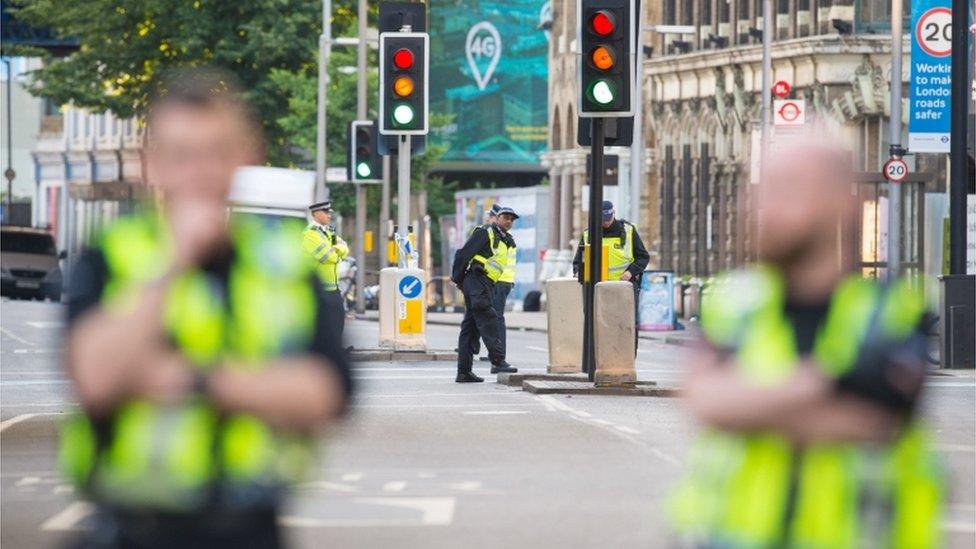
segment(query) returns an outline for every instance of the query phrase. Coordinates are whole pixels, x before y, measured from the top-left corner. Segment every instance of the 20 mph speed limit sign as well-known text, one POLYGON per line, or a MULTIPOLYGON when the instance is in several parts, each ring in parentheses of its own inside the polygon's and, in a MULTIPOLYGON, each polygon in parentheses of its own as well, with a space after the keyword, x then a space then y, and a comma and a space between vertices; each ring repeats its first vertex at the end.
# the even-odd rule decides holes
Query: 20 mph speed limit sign
POLYGON ((943 7, 934 7, 924 12, 919 18, 914 30, 917 43, 924 52, 933 57, 944 57, 951 54, 951 24, 952 14, 951 9, 943 7))
POLYGON ((906 179, 909 173, 909 169, 907 164, 904 160, 896 158, 891 158, 883 165, 883 174, 888 181, 892 183, 901 183, 906 179))

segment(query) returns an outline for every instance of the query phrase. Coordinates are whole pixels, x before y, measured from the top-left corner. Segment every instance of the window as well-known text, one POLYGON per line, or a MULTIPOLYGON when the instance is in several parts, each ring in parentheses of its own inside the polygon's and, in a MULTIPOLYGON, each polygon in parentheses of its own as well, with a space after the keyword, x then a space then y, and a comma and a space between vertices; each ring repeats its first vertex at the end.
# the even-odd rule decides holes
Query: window
MULTIPOLYGON (((855 28, 856 32, 875 33, 890 33, 891 0, 862 0, 854 3, 855 9, 855 28)), ((905 0, 902 7, 904 26, 905 30, 909 28, 911 11, 910 0, 905 0)))
POLYGON ((750 0, 738 0, 738 20, 747 20, 751 19, 750 14, 750 0))
POLYGON ((730 20, 730 9, 729 0, 717 0, 718 6, 717 5, 718 17, 719 23, 728 23, 730 20))
POLYGON ((681 6, 682 8, 682 12, 681 25, 694 25, 693 13, 694 15, 694 0, 684 0, 681 6))
MULTIPOLYGON (((705 26, 710 26, 712 22, 712 0, 703 0, 700 7, 700 25, 705 26)), ((717 0, 720 2, 724 2, 724 0, 717 0)))
POLYGON ((664 23, 670 25, 675 24, 676 16, 676 0, 665 0, 663 7, 664 14, 663 15, 664 23))

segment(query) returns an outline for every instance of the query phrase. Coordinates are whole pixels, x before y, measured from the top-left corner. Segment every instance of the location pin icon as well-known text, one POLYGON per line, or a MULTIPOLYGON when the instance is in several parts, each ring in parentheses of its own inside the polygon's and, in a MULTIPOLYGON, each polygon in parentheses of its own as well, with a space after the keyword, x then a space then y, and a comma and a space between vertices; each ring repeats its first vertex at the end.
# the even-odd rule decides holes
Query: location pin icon
POLYGON ((480 90, 485 89, 500 59, 502 43, 498 31, 489 21, 482 21, 471 27, 466 37, 465 52, 469 67, 480 90), (489 61, 484 71, 480 68, 486 57, 489 61))

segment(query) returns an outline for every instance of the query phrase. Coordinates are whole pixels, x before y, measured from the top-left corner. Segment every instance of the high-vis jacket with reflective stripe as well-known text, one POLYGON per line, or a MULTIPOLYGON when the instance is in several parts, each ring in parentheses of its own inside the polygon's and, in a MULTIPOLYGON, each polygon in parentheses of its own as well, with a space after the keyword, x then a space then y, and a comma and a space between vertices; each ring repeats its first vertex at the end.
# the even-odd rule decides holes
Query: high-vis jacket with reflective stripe
MULTIPOLYGON (((623 238, 616 236, 610 237, 605 235, 602 240, 602 245, 608 248, 608 258, 609 262, 608 269, 610 280, 619 280, 628 267, 634 262, 633 243, 633 236, 635 228, 630 222, 620 221, 623 225, 623 238)), ((590 243, 588 228, 583 231, 583 243, 586 247, 590 243)))
POLYGON ((338 270, 339 263, 349 254, 349 248, 346 242, 330 227, 324 227, 314 224, 309 224, 303 232, 302 248, 316 261, 316 270, 324 286, 327 291, 334 291, 338 290, 339 275, 338 270))
MULTIPOLYGON (((924 548, 940 546, 939 519, 942 501, 941 471, 931 452, 928 433, 913 419, 889 446, 875 446, 846 443, 815 443, 799 448, 775 431, 742 434, 713 430, 706 432, 693 448, 688 464, 690 474, 674 494, 671 508, 677 527, 704 545, 735 548, 778 547, 825 548, 881 547, 924 548)), ((721 279, 702 304, 702 332, 711 343, 735 354, 737 367, 755 383, 773 386, 790 377, 799 359, 792 326, 784 313, 785 292, 782 277, 771 268, 762 267, 721 279)), ((852 368, 867 337, 880 335, 895 344, 916 328, 925 308, 921 294, 903 280, 886 289, 858 277, 850 277, 836 288, 823 324, 815 340, 812 357, 826 375, 837 378, 852 368)))
POLYGON ((507 246, 507 257, 505 266, 502 274, 497 281, 512 284, 514 284, 516 271, 517 259, 517 246, 507 246))
POLYGON ((503 275, 509 256, 509 248, 506 244, 503 238, 499 238, 495 233, 496 229, 490 225, 485 225, 481 228, 485 230, 488 236, 489 247, 493 252, 492 256, 486 257, 479 253, 472 258, 471 263, 478 262, 484 266, 487 276, 492 282, 497 282, 503 275))
MULTIPOLYGON (((219 414, 203 396, 193 396, 180 403, 164 405, 137 399, 121 405, 110 418, 94 422, 79 413, 64 424, 59 460, 63 471, 96 500, 123 507, 188 512, 207 502, 217 484, 222 494, 244 505, 257 494, 267 495, 268 489, 298 477, 311 457, 305 435, 277 430, 256 417, 245 413, 219 414)), ((248 369, 261 368, 270 358, 305 349, 313 338, 316 301, 312 279, 313 266, 293 237, 302 227, 285 221, 273 228, 255 216, 239 216, 231 223, 235 255, 225 286, 201 269, 184 272, 170 285, 164 306, 164 324, 174 345, 196 367, 204 371, 219 364, 248 369)), ((105 232, 99 243, 110 273, 100 303, 108 311, 130 308, 142 285, 166 272, 173 251, 162 222, 152 214, 122 218, 105 232)))

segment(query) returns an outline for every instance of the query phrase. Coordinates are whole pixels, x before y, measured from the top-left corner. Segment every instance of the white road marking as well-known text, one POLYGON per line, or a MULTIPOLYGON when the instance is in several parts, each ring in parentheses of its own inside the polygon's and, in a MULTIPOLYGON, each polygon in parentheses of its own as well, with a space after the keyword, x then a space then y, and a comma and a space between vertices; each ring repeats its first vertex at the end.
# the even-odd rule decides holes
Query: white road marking
POLYGON ((13 352, 16 354, 48 354, 59 353, 61 349, 39 348, 32 349, 15 349, 13 352))
POLYGON ((382 487, 383 492, 401 492, 405 489, 406 485, 406 481, 388 481, 382 487))
POLYGON ((482 408, 487 407, 510 406, 532 406, 532 403, 464 403, 462 404, 353 404, 351 408, 377 408, 382 409, 386 408, 390 409, 413 408, 423 409, 424 408, 470 408, 475 407, 482 408))
POLYGON ((95 506, 88 502, 77 501, 70 504, 65 509, 46 520, 39 528, 43 531, 65 531, 75 529, 77 524, 95 512, 95 506))
POLYGON ((479 490, 482 486, 482 482, 478 481, 464 481, 450 484, 449 488, 460 491, 475 491, 479 490))
POLYGON ((61 412, 49 412, 45 413, 31 413, 18 415, 0 422, 0 433, 8 428, 21 422, 35 417, 47 415, 59 415, 61 412))
POLYGON ((377 505, 381 505, 411 509, 421 511, 422 515, 419 521, 408 519, 322 519, 292 516, 284 516, 279 519, 279 523, 285 527, 316 528, 362 527, 366 528, 387 527, 444 526, 452 524, 453 520, 456 498, 452 497, 407 498, 397 497, 386 497, 384 498, 354 498, 355 502, 377 505))
MULTIPOLYGON (((443 392, 439 393, 407 393, 385 394, 371 394, 357 395, 357 398, 429 398, 452 397, 458 397, 471 398, 471 393, 465 392, 443 392)), ((485 395, 496 396, 523 396, 526 394, 520 390, 514 391, 504 391, 498 390, 490 393, 481 393, 485 395)))
POLYGON ((526 346, 527 349, 540 352, 549 353, 548 349, 536 346, 526 346))
POLYGON ((27 321, 26 324, 35 328, 42 329, 59 329, 65 327, 65 323, 58 321, 27 321))
POLYGON ((357 482, 363 478, 363 473, 348 473, 341 476, 341 480, 345 482, 357 482))
POLYGON ((4 328, 0 328, 0 333, 23 344, 32 346, 36 345, 35 343, 22 338, 4 328))
POLYGON ((938 443, 934 445, 934 451, 945 452, 953 452, 976 453, 976 445, 954 444, 940 444, 938 443))
POLYGON ((0 386, 16 386, 39 385, 58 385, 71 384, 70 380, 28 380, 24 381, 0 381, 0 386))
POLYGON ((23 477, 14 484, 18 487, 27 486, 39 483, 41 479, 36 476, 27 476, 23 477))
POLYGON ((347 493, 359 492, 359 488, 339 483, 326 481, 309 481, 297 485, 298 489, 318 490, 347 493))
POLYGON ((941 523, 942 529, 947 532, 958 533, 965 533, 967 534, 976 533, 976 526, 972 522, 962 521, 952 521, 946 520, 941 523))
POLYGON ((925 384, 926 387, 951 388, 973 388, 976 384, 976 380, 968 382, 934 382, 930 381, 925 384))
POLYGON ((537 399, 541 401, 552 411, 564 411, 573 419, 604 430, 642 447, 660 459, 676 467, 682 465, 679 460, 641 439, 634 437, 640 433, 628 427, 616 425, 612 422, 601 419, 581 416, 578 410, 566 404, 560 400, 550 395, 536 395, 537 399))
POLYGON ((485 411, 468 411, 462 413, 465 415, 512 415, 527 414, 530 412, 526 411, 487 410, 485 411))

